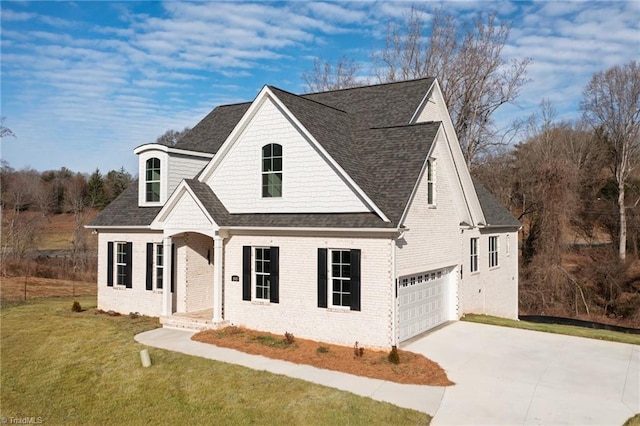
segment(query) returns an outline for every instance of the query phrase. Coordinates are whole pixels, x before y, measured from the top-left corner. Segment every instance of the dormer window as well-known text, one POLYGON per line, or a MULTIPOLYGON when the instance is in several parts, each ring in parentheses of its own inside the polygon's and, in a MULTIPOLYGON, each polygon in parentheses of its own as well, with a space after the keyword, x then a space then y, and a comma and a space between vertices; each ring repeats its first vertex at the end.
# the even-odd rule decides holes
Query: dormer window
POLYGON ((265 198, 282 196, 282 146, 278 144, 269 144, 262 147, 262 197, 265 198))
POLYGON ((146 202, 160 202, 160 178, 161 174, 160 167, 160 159, 156 158, 151 158, 146 161, 145 183, 146 197, 146 202))

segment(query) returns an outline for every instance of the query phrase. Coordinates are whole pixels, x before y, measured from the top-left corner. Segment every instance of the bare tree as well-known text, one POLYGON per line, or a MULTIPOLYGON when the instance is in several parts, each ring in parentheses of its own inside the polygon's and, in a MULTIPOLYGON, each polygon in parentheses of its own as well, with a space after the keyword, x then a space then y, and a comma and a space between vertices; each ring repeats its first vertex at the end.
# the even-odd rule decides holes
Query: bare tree
POLYGON ((479 12, 470 23, 460 26, 455 17, 439 8, 431 14, 431 29, 427 36, 426 14, 423 9, 412 7, 402 26, 392 24, 388 25, 385 48, 373 57, 375 74, 379 81, 384 82, 429 77, 436 77, 441 85, 446 104, 451 114, 455 130, 469 166, 481 155, 503 141, 502 131, 496 128, 492 118, 497 109, 506 104, 515 102, 523 85, 527 82, 526 69, 531 60, 527 58, 508 62, 502 58, 502 51, 508 40, 510 32, 510 24, 498 20, 496 12, 486 14, 479 12))
POLYGON ((616 181, 618 193, 619 231, 619 242, 618 255, 621 260, 626 259, 627 223, 625 200, 625 188, 633 170, 640 164, 640 69, 636 61, 631 61, 621 66, 617 65, 607 70, 595 73, 583 92, 583 99, 580 105, 585 120, 593 126, 601 142, 607 147, 610 157, 610 165, 616 181))
POLYGON ((182 131, 178 131, 171 129, 168 130, 163 134, 157 138, 155 143, 168 146, 173 146, 177 144, 183 136, 191 130, 189 127, 185 127, 182 131))
POLYGON ((360 68, 354 61, 343 56, 338 60, 334 66, 328 61, 324 61, 320 58, 315 58, 312 71, 305 72, 301 75, 305 81, 310 92, 316 92, 334 90, 359 86, 364 83, 357 80, 356 75, 360 68))
POLYGON ((7 117, 0 117, 0 138, 6 137, 7 136, 11 136, 15 137, 15 135, 12 130, 7 127, 4 125, 4 121, 7 117))

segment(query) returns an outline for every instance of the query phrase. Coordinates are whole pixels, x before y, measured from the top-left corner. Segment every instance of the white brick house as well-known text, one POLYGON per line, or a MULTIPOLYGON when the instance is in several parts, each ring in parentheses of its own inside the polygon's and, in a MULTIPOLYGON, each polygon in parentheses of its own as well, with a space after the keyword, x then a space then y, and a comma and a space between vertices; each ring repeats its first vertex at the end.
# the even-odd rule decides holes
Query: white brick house
POLYGON ((253 102, 217 107, 174 147, 148 143, 133 150, 139 157, 139 181, 112 203, 89 226, 99 232, 98 305, 100 309, 159 316, 167 327, 185 315, 208 315, 206 326, 242 325, 256 329, 340 344, 387 348, 469 312, 518 318, 518 265, 517 232, 521 224, 469 175, 436 79, 418 80, 296 96, 266 85, 253 102))

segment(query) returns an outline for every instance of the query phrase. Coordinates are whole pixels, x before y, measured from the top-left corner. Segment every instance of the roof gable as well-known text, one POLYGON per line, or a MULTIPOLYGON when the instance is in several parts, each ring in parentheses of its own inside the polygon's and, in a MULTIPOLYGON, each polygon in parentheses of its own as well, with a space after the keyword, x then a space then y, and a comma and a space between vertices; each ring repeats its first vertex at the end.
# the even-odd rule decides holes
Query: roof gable
POLYGON ((213 236, 213 231, 218 225, 190 186, 188 180, 183 180, 179 185, 161 210, 151 224, 151 229, 162 229, 170 232, 182 232, 185 230, 198 231, 204 234, 213 236))

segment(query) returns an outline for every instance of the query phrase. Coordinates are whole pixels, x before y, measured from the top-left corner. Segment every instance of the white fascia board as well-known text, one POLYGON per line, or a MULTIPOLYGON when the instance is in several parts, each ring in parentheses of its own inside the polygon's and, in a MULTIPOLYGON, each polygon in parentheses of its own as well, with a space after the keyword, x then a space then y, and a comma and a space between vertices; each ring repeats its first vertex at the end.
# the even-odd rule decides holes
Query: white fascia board
POLYGON ((468 169, 454 128, 448 108, 444 100, 440 86, 436 79, 431 90, 438 90, 439 98, 446 113, 444 117, 440 117, 444 125, 444 132, 449 149, 458 178, 459 185, 461 186, 463 197, 471 219, 475 222, 473 225, 487 223, 481 207, 468 169))
POLYGON ((183 179, 174 191, 167 202, 150 225, 150 229, 156 229, 161 230, 165 228, 161 225, 176 206, 183 194, 188 193, 195 201, 198 206, 212 225, 215 225, 216 223, 198 198, 193 192, 184 179, 183 179))
POLYGON ((151 150, 159 151, 164 152, 171 154, 176 154, 195 157, 208 158, 213 158, 215 154, 194 151, 175 148, 159 144, 153 143, 151 144, 146 144, 139 146, 134 149, 134 154, 138 155, 139 154, 151 150))
POLYGON ((223 144, 213 160, 208 164, 200 175, 199 180, 204 183, 211 175, 215 169, 223 160, 226 154, 234 144, 241 133, 267 98, 273 101, 287 116, 294 124, 314 146, 314 147, 332 166, 367 205, 385 222, 391 222, 388 218, 382 211, 355 182, 346 172, 329 154, 324 148, 309 132, 271 90, 265 85, 244 115, 223 144))
POLYGON ((205 183, 210 177, 232 147, 260 107, 261 107, 269 93, 271 92, 266 84, 261 90, 245 113, 221 146, 213 158, 205 167, 200 174, 198 180, 205 183))
POLYGON ((93 229, 100 230, 98 229, 115 230, 148 230, 152 229, 151 225, 135 226, 111 226, 89 225, 84 225, 85 230, 86 229, 93 229))
POLYGON ((424 96, 409 122, 411 124, 415 124, 424 106, 428 101, 430 99, 433 88, 437 80, 437 79, 434 78, 434 80, 424 96))
POLYGON ((428 162, 434 150, 437 141, 439 136, 442 131, 442 123, 440 125, 429 150, 426 156, 422 166, 421 170, 415 183, 413 188, 398 225, 401 227, 405 220, 416 193, 424 175, 426 172, 428 162))
POLYGON ((288 118, 292 120, 296 127, 302 131, 306 138, 312 142, 314 146, 321 154, 332 166, 340 174, 343 179, 347 181, 348 185, 357 192, 358 196, 385 222, 391 222, 382 211, 368 196, 333 158, 329 154, 324 148, 299 121, 274 94, 269 90, 272 100, 287 114, 288 118))
POLYGON ((222 226, 218 229, 222 231, 256 231, 279 232, 302 232, 306 233, 317 232, 343 233, 345 232, 387 234, 399 234, 408 231, 410 228, 327 228, 299 227, 263 227, 241 226, 222 226))

